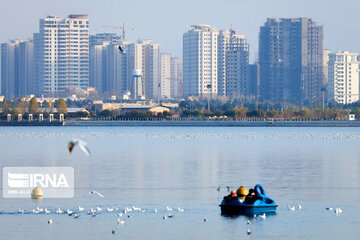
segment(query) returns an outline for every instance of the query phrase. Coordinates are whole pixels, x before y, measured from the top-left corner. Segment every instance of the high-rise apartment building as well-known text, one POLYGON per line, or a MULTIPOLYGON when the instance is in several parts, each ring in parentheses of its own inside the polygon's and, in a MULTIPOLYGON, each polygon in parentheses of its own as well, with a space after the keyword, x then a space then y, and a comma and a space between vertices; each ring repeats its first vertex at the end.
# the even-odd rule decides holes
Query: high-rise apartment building
POLYGON ((49 16, 40 20, 39 33, 34 35, 35 47, 35 65, 37 68, 35 74, 38 88, 38 93, 46 95, 55 95, 67 93, 72 89, 80 88, 84 89, 89 86, 89 22, 88 15, 70 15, 65 19, 53 16, 49 16))
POLYGON ((260 28, 259 43, 260 84, 260 95, 262 99, 277 102, 285 101, 304 104, 314 104, 320 102, 321 98, 321 89, 324 85, 323 74, 323 27, 318 25, 309 18, 284 18, 279 20, 273 19, 268 19, 264 26, 260 28))
MULTIPOLYGON (((223 85, 225 88, 225 96, 228 96, 230 98, 239 98, 251 95, 250 94, 249 61, 249 45, 246 40, 245 36, 240 34, 236 34, 235 31, 231 29, 225 32, 228 32, 228 42, 225 51, 225 79, 218 82, 224 81, 223 85)), ((219 73, 221 70, 219 68, 219 73)))
POLYGON ((161 53, 160 55, 161 63, 160 61, 161 68, 160 66, 161 71, 161 75, 160 88, 161 99, 170 99, 171 97, 171 54, 167 53, 161 53))
POLYGON ((183 92, 184 96, 192 96, 209 97, 216 96, 218 92, 218 41, 219 31, 215 28, 208 25, 193 25, 191 30, 183 34, 183 92))
POLYGON ((33 41, 26 41, 16 40, 9 43, 5 43, 1 44, 1 69, 2 77, 1 75, 2 94, 9 98, 16 97, 24 97, 34 93, 34 70, 33 41))
POLYGON ((129 44, 127 50, 127 76, 128 74, 127 83, 127 90, 132 92, 133 80, 132 74, 135 69, 141 70, 142 76, 142 81, 144 81, 145 91, 145 97, 148 99, 159 99, 160 95, 160 89, 159 85, 161 80, 160 71, 160 44, 151 43, 151 40, 144 40, 142 41, 138 41, 137 43, 129 44))
POLYGON ((350 104, 355 102, 359 100, 359 82, 360 60, 360 56, 356 53, 351 53, 346 51, 344 52, 333 53, 329 54, 328 75, 328 101, 334 101, 341 104, 350 104))
POLYGON ((89 38, 89 46, 92 47, 92 46, 101 44, 104 42, 109 42, 115 44, 117 44, 121 42, 121 36, 115 33, 101 33, 94 35, 90 35, 89 38))
POLYGON ((181 59, 176 57, 172 57, 171 60, 171 95, 173 98, 177 98, 182 97, 183 93, 183 63, 181 59))

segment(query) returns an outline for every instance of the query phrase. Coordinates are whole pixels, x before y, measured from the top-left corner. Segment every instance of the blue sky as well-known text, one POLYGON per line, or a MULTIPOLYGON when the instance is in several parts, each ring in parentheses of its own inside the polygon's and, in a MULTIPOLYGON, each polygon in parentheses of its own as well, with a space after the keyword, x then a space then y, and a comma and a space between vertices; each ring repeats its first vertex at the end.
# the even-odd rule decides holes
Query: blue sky
POLYGON ((162 52, 169 52, 176 56, 182 57, 182 34, 189 29, 191 24, 209 24, 220 29, 229 28, 230 23, 238 33, 245 34, 250 44, 251 54, 253 60, 257 51, 259 27, 265 23, 267 17, 311 17, 319 24, 324 25, 325 41, 325 47, 333 51, 346 50, 360 53, 360 17, 358 13, 360 6, 360 1, 352 0, 240 0, 130 0, 126 1, 120 0, 41 0, 4 0, 0 9, 0 42, 5 42, 9 39, 24 39, 32 37, 32 33, 38 31, 38 19, 47 15, 53 15, 64 17, 70 14, 89 14, 91 34, 113 31, 102 27, 104 25, 118 25, 124 22, 134 26, 136 30, 127 34, 127 39, 135 41, 139 39, 150 39, 161 44, 162 52))

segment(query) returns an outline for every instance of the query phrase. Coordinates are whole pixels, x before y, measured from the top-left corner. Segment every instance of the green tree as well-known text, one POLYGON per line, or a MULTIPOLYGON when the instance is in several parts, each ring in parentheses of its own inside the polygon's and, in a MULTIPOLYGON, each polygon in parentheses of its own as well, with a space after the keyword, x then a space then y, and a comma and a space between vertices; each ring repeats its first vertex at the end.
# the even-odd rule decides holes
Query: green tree
POLYGON ((29 108, 28 112, 32 114, 37 114, 39 112, 39 108, 37 100, 34 96, 33 99, 32 97, 29 104, 29 108))
POLYGON ((66 104, 64 100, 65 99, 59 99, 57 102, 56 106, 58 114, 66 114, 68 113, 66 104))
POLYGON ((9 107, 6 99, 5 99, 2 105, 2 112, 4 115, 7 114, 5 115, 9 114, 9 107))

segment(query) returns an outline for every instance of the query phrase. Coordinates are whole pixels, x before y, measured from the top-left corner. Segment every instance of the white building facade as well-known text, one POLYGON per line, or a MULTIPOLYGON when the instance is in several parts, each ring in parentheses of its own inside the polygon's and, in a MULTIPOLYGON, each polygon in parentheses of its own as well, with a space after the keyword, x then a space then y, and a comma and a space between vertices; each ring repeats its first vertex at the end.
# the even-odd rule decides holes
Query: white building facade
POLYGON ((219 31, 215 28, 208 25, 193 25, 191 30, 190 30, 183 35, 183 92, 184 96, 192 96, 209 97, 216 96, 218 92, 218 74, 217 70, 218 66, 218 39, 219 31))
POLYGON ((49 16, 40 20, 39 34, 34 34, 35 48, 35 66, 37 67, 35 75, 38 82, 34 84, 39 87, 39 93, 46 95, 55 95, 67 93, 72 89, 82 88, 83 90, 89 86, 89 22, 88 15, 70 15, 65 19, 53 16, 49 16))
POLYGON ((160 44, 153 43, 149 40, 143 40, 136 43, 129 44, 126 51, 127 59, 127 73, 128 77, 127 86, 127 90, 132 91, 131 87, 133 86, 133 79, 132 74, 135 68, 141 70, 142 74, 142 79, 145 85, 145 95, 146 99, 152 99, 157 100, 160 96, 160 87, 161 76, 160 72, 161 68, 160 63, 160 44))
POLYGON ((359 101, 359 80, 360 60, 360 56, 356 53, 352 53, 345 51, 346 52, 331 53, 329 54, 328 73, 328 101, 334 101, 341 104, 350 104, 359 101))
POLYGON ((161 78, 160 87, 161 99, 170 99, 171 97, 171 54, 167 53, 161 53, 160 57, 161 59, 161 64, 160 62, 161 68, 161 78))

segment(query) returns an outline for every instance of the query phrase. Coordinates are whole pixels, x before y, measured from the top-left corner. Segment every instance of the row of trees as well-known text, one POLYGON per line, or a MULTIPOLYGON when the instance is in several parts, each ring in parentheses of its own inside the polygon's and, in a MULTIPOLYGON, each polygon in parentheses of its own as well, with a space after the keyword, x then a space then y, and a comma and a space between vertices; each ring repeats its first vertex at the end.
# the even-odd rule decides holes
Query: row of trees
MULTIPOLYGON (((273 110, 265 111, 261 109, 248 110, 247 108, 243 107, 236 107, 233 109, 224 111, 217 109, 213 111, 208 111, 204 109, 200 110, 183 110, 181 116, 184 117, 191 118, 214 117, 240 118, 260 118, 283 119, 317 119, 330 120, 328 119, 345 120, 348 114, 353 112, 353 111, 341 109, 316 109, 312 110, 306 108, 302 110, 288 109, 281 111, 273 110)), ((360 108, 359 111, 360 114, 360 108)))
MULTIPOLYGON (((9 102, 5 99, 1 104, 2 114, 3 115, 11 114, 16 116, 19 114, 25 115, 23 114, 27 113, 32 114, 36 114, 40 113, 40 107, 38 102, 36 98, 35 97, 31 98, 29 102, 26 102, 24 98, 21 98, 19 102, 17 99, 12 100, 14 101, 9 102)), ((55 102, 55 104, 58 114, 66 114, 68 113, 66 103, 62 98, 55 102)), ((54 113, 54 103, 52 103, 52 101, 46 102, 45 100, 40 106, 48 112, 41 112, 44 113, 54 113)))

